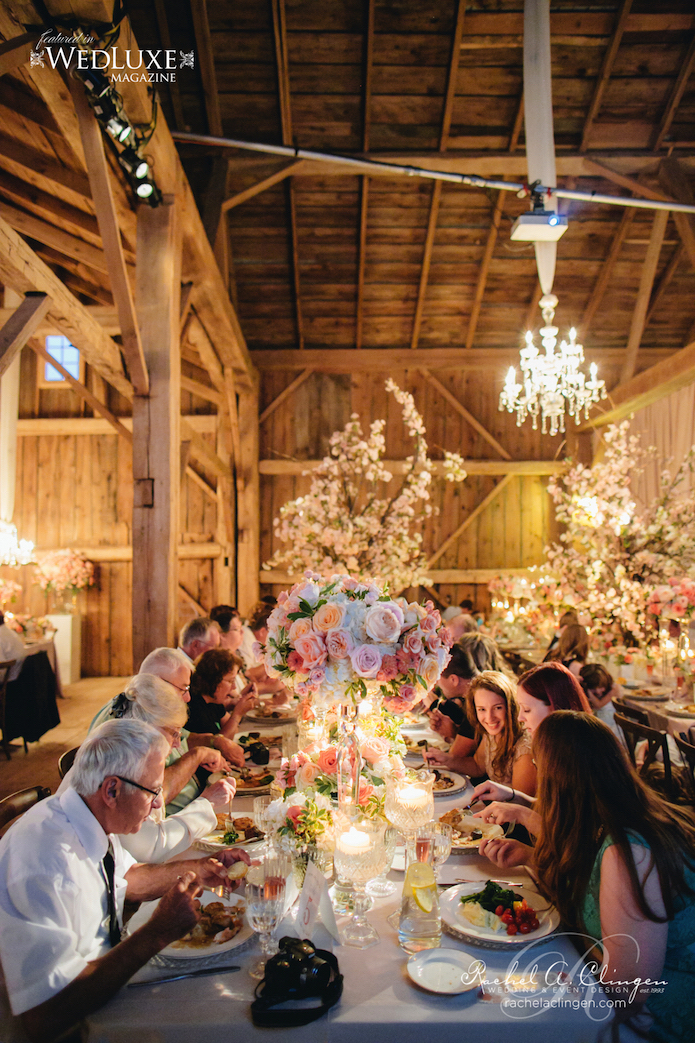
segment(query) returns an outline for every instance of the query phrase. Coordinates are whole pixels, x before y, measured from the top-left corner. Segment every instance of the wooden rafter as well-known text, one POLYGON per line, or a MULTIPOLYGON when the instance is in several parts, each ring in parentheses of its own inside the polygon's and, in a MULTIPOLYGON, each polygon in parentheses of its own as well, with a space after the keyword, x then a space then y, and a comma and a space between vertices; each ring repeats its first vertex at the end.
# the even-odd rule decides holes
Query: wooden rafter
POLYGON ((505 203, 506 192, 499 190, 493 210, 491 223, 488 232, 483 258, 480 265, 476 287, 466 339, 465 348, 471 348, 474 340, 480 313, 484 292, 497 238, 499 226, 505 203))
POLYGON ((277 74, 282 143, 288 145, 292 143, 292 126, 288 56, 285 7, 285 0, 272 0, 272 9, 275 53, 277 74))
POLYGON ((612 237, 608 254, 605 259, 592 290, 579 327, 580 337, 585 337, 600 306, 619 256, 620 251, 633 221, 634 212, 627 207, 623 212, 616 231, 612 237))
POLYGON ((83 173, 68 169, 41 152, 17 141, 0 138, 0 156, 4 157, 27 172, 40 174, 44 178, 51 182, 60 189, 67 189, 81 198, 89 198, 91 193, 88 177, 83 173))
POLYGON ((0 44, 0 76, 13 71, 26 63, 29 59, 31 51, 38 38, 37 33, 28 32, 0 44))
POLYGON ((287 210, 289 217, 292 280, 294 300, 297 342, 299 350, 304 350, 304 338, 303 317, 301 297, 301 286, 299 262, 298 239, 296 205, 294 186, 292 177, 286 183, 287 210))
POLYGON ((213 471, 213 473, 219 477, 232 478, 232 472, 229 466, 220 458, 216 452, 191 425, 187 420, 181 417, 181 438, 191 443, 191 455, 213 471))
MULTIPOLYGON (((165 4, 165 0, 154 0, 155 11, 161 44, 163 49, 172 50, 172 44, 165 4)), ((184 128, 185 121, 179 86, 175 79, 167 84, 174 117, 175 129, 180 130, 184 128)))
POLYGON ((35 337, 28 342, 30 346, 40 359, 48 363, 59 372, 63 379, 97 414, 105 419, 117 433, 121 437, 131 446, 133 439, 131 430, 125 427, 91 391, 75 378, 55 359, 49 353, 42 342, 35 337))
POLYGON ((585 121, 579 148, 580 153, 586 151, 594 122, 600 109, 603 97, 611 75, 612 70, 632 6, 632 0, 623 0, 622 5, 618 14, 610 41, 605 53, 595 86, 593 95, 585 121))
POLYGON ((429 273, 440 204, 442 187, 442 181, 435 181, 433 185, 428 218, 428 222, 423 254, 418 294, 415 309, 411 339, 411 349, 417 349, 426 296, 429 273))
POLYGON ((672 201, 672 197, 646 184, 642 181, 625 175, 609 167, 604 163, 587 157, 584 161, 585 172, 589 175, 602 177, 630 191, 635 197, 644 198, 660 201, 672 201))
POLYGON ((300 160, 291 163, 253 185, 239 192, 225 200, 222 205, 222 210, 226 212, 270 188, 289 177, 301 173, 305 161, 300 160))
POLYGON ((214 63, 214 58, 206 0, 191 0, 191 9, 198 59, 198 63, 203 89, 208 128, 209 133, 216 136, 222 136, 222 125, 214 63))
POLYGON ((192 466, 187 465, 185 472, 186 476, 190 478, 193 482, 196 485, 212 500, 217 504, 217 490, 198 474, 192 466))
POLYGON ((259 417, 259 423, 262 423, 289 397, 312 375, 313 370, 307 369, 294 378, 291 382, 283 391, 279 393, 276 397, 263 411, 259 417))
POLYGON ((524 116, 524 95, 522 90, 519 100, 518 106, 510 138, 508 149, 509 153, 514 153, 518 147, 519 140, 523 126, 524 116))
MULTIPOLYGON (((13 176, 2 170, 0 174, 0 194, 12 203, 23 207, 34 215, 73 235, 80 237, 86 236, 89 243, 94 246, 101 246, 99 227, 96 218, 19 178, 13 176)), ((134 263, 134 255, 129 251, 126 256, 129 262, 134 263)))
POLYGON ((645 261, 642 267, 639 288, 632 317, 624 364, 621 373, 621 382, 625 383, 632 377, 635 371, 639 346, 645 326, 647 311, 655 277, 660 253, 669 217, 669 211, 659 210, 654 213, 652 228, 645 261))
POLYGON ((107 261, 103 250, 56 226, 4 202, 0 202, 0 214, 17 232, 52 248, 62 254, 103 274, 108 274, 107 261))
POLYGON ((73 81, 72 90, 92 194, 100 230, 108 271, 109 279, 120 322, 123 353, 135 392, 140 395, 147 395, 149 388, 149 378, 135 310, 135 304, 122 246, 120 228, 114 200, 101 130, 88 103, 83 86, 79 81, 73 81))
MULTIPOLYGON (((695 195, 688 175, 680 162, 672 156, 662 160, 659 165, 659 180, 661 185, 666 188, 671 196, 680 202, 691 204, 695 202, 695 195)), ((680 237, 688 256, 691 267, 695 268, 695 232, 692 217, 688 214, 673 212, 673 219, 680 237)))
POLYGON ((188 341, 196 350, 213 384, 218 391, 222 391, 224 383, 223 368, 210 338, 207 332, 195 310, 191 310, 182 335, 182 342, 188 341))
POLYGON ((424 368, 419 370, 425 378, 474 429, 506 460, 512 460, 511 455, 494 437, 459 401, 429 370, 424 368))
POLYGON ((29 293, 13 312, 0 329, 0 379, 7 370, 18 354, 37 329, 48 310, 51 301, 45 293, 29 293))
MULTIPOLYGON (((526 476, 543 476, 557 474, 566 469, 564 462, 544 460, 465 460, 465 469, 469 475, 490 476, 502 476, 507 474, 526 476)), ((313 460, 264 459, 259 461, 259 474, 287 477, 292 476, 299 476, 320 466, 323 461, 313 460)), ((384 460, 383 465, 396 479, 407 473, 413 464, 407 460, 384 460)), ((433 461, 433 475, 443 478, 446 473, 443 461, 433 461)))
POLYGON ((513 479, 515 475, 507 474, 499 480, 491 491, 464 520, 457 528, 440 546, 428 560, 425 568, 429 570, 434 563, 452 546, 486 508, 497 498, 500 493, 513 479))
POLYGON ((222 400, 221 394, 216 390, 207 386, 201 382, 188 377, 181 374, 181 388, 218 406, 219 406, 222 400))
POLYGON ((649 325, 667 289, 674 277, 685 252, 686 251, 681 241, 676 247, 658 283, 651 296, 645 322, 645 327, 649 325))
POLYGON ((660 123, 658 130, 655 135, 653 146, 654 151, 658 151, 663 145, 664 141, 670 130, 676 112, 680 103, 695 62, 695 35, 693 35, 691 42, 660 123))
POLYGON ((447 75, 447 82, 440 133, 439 151, 444 153, 447 149, 456 91, 466 7, 466 0, 458 0, 456 20, 447 75))
POLYGON ((357 283, 356 302, 356 318, 355 347, 358 351, 362 347, 364 322, 364 291, 366 267, 368 216, 369 187, 370 181, 368 176, 361 176, 360 181, 360 198, 357 283))
POLYGON ((363 81, 362 104, 362 152, 368 153, 370 145, 371 109, 372 75, 374 38, 374 18, 375 0, 367 0, 366 11, 366 23, 364 35, 363 54, 363 81))

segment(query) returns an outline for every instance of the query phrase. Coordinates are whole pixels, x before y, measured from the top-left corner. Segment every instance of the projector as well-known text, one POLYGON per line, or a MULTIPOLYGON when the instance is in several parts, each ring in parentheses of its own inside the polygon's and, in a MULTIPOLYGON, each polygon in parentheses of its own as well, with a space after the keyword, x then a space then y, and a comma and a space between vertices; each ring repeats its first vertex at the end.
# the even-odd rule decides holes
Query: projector
POLYGON ((539 210, 535 209, 519 216, 513 224, 510 239, 516 241, 557 241, 567 229, 568 225, 567 217, 552 211, 539 210))

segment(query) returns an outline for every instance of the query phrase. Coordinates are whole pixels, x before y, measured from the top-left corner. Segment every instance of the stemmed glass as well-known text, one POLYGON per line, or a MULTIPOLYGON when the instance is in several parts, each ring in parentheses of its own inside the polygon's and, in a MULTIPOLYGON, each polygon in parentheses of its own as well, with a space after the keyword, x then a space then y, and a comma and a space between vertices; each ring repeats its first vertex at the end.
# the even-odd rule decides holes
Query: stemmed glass
POLYGON ((373 897, 385 897, 393 893, 397 888, 397 884, 388 879, 387 875, 391 868, 396 850, 399 833, 394 827, 387 827, 384 834, 384 843, 386 855, 386 865, 382 873, 369 882, 366 887, 367 894, 373 897))
POLYGON ((270 853, 273 847, 273 838, 269 834, 269 828, 267 820, 267 809, 274 798, 269 795, 265 795, 254 798, 253 803, 253 813, 255 825, 264 833, 264 839, 257 849, 260 853, 270 853))
POLYGON ((274 856, 267 856, 258 863, 250 867, 246 879, 246 906, 248 922, 254 931, 258 933, 261 949, 261 956, 248 973, 255 979, 262 980, 265 974, 265 966, 268 959, 278 951, 278 946, 271 935, 283 917, 285 910, 286 881, 290 871, 289 861, 285 858, 274 856))
POLYGON ((453 832, 451 825, 441 822, 435 823, 434 852, 433 866, 436 880, 439 869, 449 857, 451 853, 453 832))

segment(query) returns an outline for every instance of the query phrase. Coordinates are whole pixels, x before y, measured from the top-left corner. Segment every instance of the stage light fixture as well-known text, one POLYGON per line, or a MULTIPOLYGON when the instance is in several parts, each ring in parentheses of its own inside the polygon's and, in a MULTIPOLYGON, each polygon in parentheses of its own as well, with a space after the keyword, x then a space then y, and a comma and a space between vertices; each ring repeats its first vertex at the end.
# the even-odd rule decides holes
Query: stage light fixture
POLYGON ((145 179, 149 172, 149 163, 142 157, 134 146, 128 146, 121 151, 118 157, 119 162, 126 172, 137 180, 145 179))

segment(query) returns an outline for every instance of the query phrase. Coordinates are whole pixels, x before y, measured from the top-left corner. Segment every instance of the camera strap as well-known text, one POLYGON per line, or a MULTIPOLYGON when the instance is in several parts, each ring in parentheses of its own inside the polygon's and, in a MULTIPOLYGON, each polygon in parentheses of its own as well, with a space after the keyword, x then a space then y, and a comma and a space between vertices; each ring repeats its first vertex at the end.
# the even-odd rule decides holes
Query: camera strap
POLYGON ((343 992, 343 975, 339 973, 338 961, 334 954, 326 950, 316 950, 316 955, 328 962, 331 968, 331 979, 325 988, 314 997, 321 1001, 317 1006, 276 1009, 279 1005, 300 998, 293 989, 281 994, 274 990, 271 996, 265 980, 259 983, 255 991, 256 998, 251 1005, 252 1018, 254 1025, 261 1027, 296 1027, 305 1025, 319 1018, 338 1002, 343 992))

